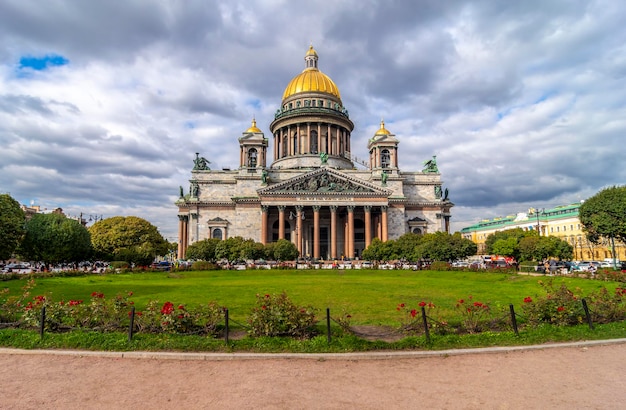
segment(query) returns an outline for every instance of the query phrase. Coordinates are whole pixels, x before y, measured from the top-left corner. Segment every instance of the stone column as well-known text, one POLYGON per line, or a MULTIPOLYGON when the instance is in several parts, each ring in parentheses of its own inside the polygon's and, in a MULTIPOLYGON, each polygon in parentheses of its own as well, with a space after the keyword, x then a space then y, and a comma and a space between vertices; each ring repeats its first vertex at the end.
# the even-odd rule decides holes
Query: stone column
POLYGON ((331 224, 331 258, 336 260, 337 256, 337 211, 338 207, 335 205, 330 206, 331 224))
POLYGON ((302 250, 303 252, 302 245, 303 240, 302 235, 302 216, 303 206, 297 205, 299 206, 296 206, 297 217, 296 226, 296 230, 297 248, 300 255, 302 258, 302 250))
POLYGON ((281 239, 285 239, 285 207, 284 205, 280 205, 278 206, 279 214, 279 229, 278 238, 281 239))
POLYGON ((319 212, 321 207, 318 204, 313 207, 314 215, 313 213, 314 219, 313 217, 314 226, 313 249, 313 257, 319 259, 320 255, 320 226, 319 222, 320 218, 319 216, 320 212, 319 212))
POLYGON ((318 153, 325 152, 323 151, 322 140, 321 129, 321 125, 318 121, 317 125, 317 129, 318 147, 318 153))
POLYGON ((267 205, 262 205, 261 208, 261 239, 260 243, 264 244, 264 246, 267 242, 267 227, 269 208, 267 205))
POLYGON ((382 236, 381 240, 385 243, 388 239, 388 206, 381 206, 382 228, 382 236))
POLYGON ((369 246, 371 242, 371 212, 372 206, 368 205, 366 205, 365 207, 364 205, 365 233, 365 248, 369 247, 369 246))
POLYGON ((348 214, 348 257, 353 259, 354 255, 354 212, 355 206, 347 206, 348 214))
POLYGON ((184 217, 182 215, 178 215, 179 222, 178 231, 178 244, 177 255, 177 259, 184 259, 183 246, 183 232, 184 234, 183 225, 183 219, 184 217))

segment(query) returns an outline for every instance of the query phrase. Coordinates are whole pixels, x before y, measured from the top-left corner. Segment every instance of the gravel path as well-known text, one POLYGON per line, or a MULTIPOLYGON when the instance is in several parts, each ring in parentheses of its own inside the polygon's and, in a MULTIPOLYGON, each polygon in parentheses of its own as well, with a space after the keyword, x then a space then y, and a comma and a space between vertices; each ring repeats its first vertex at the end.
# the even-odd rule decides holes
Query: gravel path
POLYGON ((44 352, 0 349, 0 409, 417 409, 626 409, 626 338, 605 345, 597 343, 549 346, 527 349, 480 349, 465 351, 387 354, 327 355, 186 355, 176 354, 162 355, 134 353, 44 352))

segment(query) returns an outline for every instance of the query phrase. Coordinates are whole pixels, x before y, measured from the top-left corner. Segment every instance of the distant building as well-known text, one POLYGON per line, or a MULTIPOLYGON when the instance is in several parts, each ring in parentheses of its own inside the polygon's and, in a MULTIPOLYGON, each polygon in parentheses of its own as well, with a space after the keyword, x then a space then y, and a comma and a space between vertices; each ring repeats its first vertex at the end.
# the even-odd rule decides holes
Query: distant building
MULTIPOLYGON (((444 190, 435 157, 424 162, 422 171, 407 172, 399 169, 398 162, 400 140, 380 123, 380 128, 368 141, 369 159, 359 160, 353 156, 351 138, 354 127, 336 84, 318 69, 318 54, 311 46, 305 56, 305 69, 289 82, 283 93, 281 102, 269 127, 272 137, 272 146, 255 122, 238 138, 240 157, 238 169, 211 170, 208 160, 196 154, 188 194, 181 187, 178 201, 179 235, 178 257, 183 258, 189 244, 202 239, 241 236, 266 244, 285 238, 294 243, 302 256, 327 259, 359 256, 375 237, 385 241, 409 232, 421 234, 439 231, 449 231, 450 210, 453 204, 444 190), (267 161, 272 154, 273 162, 267 161)), ((230 145, 231 138, 224 135, 223 144, 208 149, 217 151, 237 147, 230 145)))
MULTIPOLYGON (((587 240, 578 216, 580 204, 571 204, 543 210, 532 209, 517 214, 504 217, 483 220, 474 225, 463 228, 461 232, 463 237, 471 240, 478 245, 478 254, 485 254, 485 242, 488 236, 496 232, 518 228, 528 231, 538 231, 540 236, 554 236, 566 241, 573 247, 574 259, 583 261, 592 260, 602 260, 613 257, 610 244, 606 242, 598 245, 594 244, 587 240)), ((619 241, 615 241, 616 253, 616 259, 626 260, 626 246, 619 241)))

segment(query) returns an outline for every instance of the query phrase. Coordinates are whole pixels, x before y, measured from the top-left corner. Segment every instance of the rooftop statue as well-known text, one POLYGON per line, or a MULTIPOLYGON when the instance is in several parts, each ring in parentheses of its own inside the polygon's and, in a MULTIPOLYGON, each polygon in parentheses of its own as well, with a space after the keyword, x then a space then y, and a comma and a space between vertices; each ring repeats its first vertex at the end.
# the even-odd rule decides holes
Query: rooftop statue
POLYGON ((439 173, 439 172, 436 161, 436 156, 433 156, 432 159, 428 160, 423 163, 424 164, 424 168, 421 172, 428 173, 439 173))
POLYGON ((381 180, 382 186, 386 186, 387 181, 388 177, 388 175, 386 171, 382 171, 384 172, 381 175, 381 180))
POLYGON ((194 164, 193 170, 195 171, 200 170, 210 170, 209 166, 207 165, 211 163, 205 158, 199 156, 199 153, 196 153, 196 158, 193 160, 194 164))

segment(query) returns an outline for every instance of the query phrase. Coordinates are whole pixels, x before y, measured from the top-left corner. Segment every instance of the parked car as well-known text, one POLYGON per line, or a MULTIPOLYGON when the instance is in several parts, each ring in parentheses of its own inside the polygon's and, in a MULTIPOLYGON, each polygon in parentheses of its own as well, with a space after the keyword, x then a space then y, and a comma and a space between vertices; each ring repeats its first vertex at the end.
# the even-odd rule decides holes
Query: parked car
POLYGON ((156 270, 163 271, 170 271, 171 269, 171 263, 168 261, 160 261, 152 264, 151 267, 156 270))

